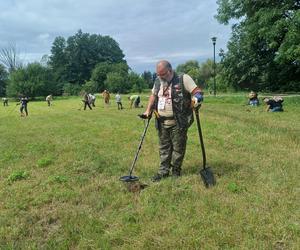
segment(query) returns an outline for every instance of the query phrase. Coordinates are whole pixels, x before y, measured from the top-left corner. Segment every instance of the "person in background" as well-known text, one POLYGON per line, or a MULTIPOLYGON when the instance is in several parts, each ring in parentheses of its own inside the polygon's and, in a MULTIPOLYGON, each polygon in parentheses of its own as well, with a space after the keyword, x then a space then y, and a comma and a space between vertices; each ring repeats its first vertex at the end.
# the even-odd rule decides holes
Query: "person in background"
POLYGON ((53 94, 51 94, 47 96, 46 99, 48 106, 51 106, 51 101, 53 100, 52 95, 53 94))
POLYGON ((181 175, 181 169, 186 149, 187 137, 187 132, 189 127, 193 121, 193 109, 199 109, 203 100, 203 95, 202 90, 198 87, 194 81, 189 75, 185 74, 178 75, 172 68, 171 64, 165 60, 157 62, 156 69, 157 76, 148 103, 147 108, 143 115, 148 118, 154 110, 156 117, 156 126, 158 131, 159 143, 160 164, 158 173, 152 177, 152 181, 156 182, 164 178, 168 177, 172 170, 172 176, 177 177, 181 175))
POLYGON ((94 94, 89 93, 89 97, 90 103, 94 108, 95 106, 95 102, 96 98, 94 94))
POLYGON ((87 105, 91 111, 92 109, 91 105, 90 107, 90 101, 89 96, 85 91, 84 93, 82 102, 84 103, 84 110, 86 110, 87 105))
POLYGON ((104 99, 105 104, 108 105, 109 105, 110 98, 110 94, 108 90, 104 90, 102 94, 102 95, 104 99))
POLYGON ((28 112, 27 105, 29 101, 27 97, 26 96, 22 96, 20 100, 20 106, 21 104, 20 109, 21 117, 28 116, 28 112), (23 110, 24 112, 25 110, 25 115, 24 114, 23 110))
POLYGON ((121 96, 119 93, 120 92, 118 92, 115 97, 118 108, 118 110, 119 110, 123 109, 122 105, 121 96))
POLYGON ((3 102, 3 106, 8 106, 8 98, 4 97, 2 99, 3 102))
POLYGON ((283 99, 282 97, 278 96, 277 97, 269 98, 267 97, 263 99, 264 102, 267 106, 266 111, 271 112, 282 112, 283 110, 283 104, 282 104, 284 100, 283 99))
POLYGON ((130 102, 130 110, 134 104, 134 108, 139 108, 140 100, 140 96, 138 95, 132 95, 129 97, 128 98, 130 102))
POLYGON ((259 101, 257 93, 253 91, 251 91, 248 96, 249 99, 248 104, 248 105, 253 106, 257 106, 259 105, 259 101))

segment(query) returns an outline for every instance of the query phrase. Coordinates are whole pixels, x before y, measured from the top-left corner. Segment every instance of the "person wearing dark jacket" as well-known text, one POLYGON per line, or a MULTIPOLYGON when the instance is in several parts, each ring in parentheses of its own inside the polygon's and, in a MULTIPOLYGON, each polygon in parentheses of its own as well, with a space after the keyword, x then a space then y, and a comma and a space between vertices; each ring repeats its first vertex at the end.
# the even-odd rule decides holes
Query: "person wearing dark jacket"
POLYGON ((20 106, 21 104, 20 108, 20 112, 22 117, 24 116, 26 115, 27 117, 28 115, 27 103, 29 102, 29 101, 27 97, 22 97, 20 100, 20 106), (25 111, 25 115, 24 115, 24 112, 22 111, 25 111))
POLYGON ((283 99, 282 97, 278 96, 279 97, 267 98, 267 97, 263 99, 264 102, 267 106, 266 111, 273 112, 282 112, 283 110, 283 104, 282 104, 284 100, 283 99))
POLYGON ((83 100, 82 100, 84 104, 84 110, 86 110, 86 106, 88 106, 91 111, 92 109, 92 107, 90 105, 90 100, 89 95, 85 92, 83 96, 83 100))

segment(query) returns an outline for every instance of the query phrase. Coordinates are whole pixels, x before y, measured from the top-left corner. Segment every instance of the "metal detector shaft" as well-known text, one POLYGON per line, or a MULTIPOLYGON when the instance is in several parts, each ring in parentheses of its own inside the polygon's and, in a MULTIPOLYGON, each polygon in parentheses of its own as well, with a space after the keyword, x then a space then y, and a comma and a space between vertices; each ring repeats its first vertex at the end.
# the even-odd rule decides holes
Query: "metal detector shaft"
POLYGON ((141 140, 136 153, 135 156, 134 160, 133 160, 129 174, 129 176, 131 176, 135 165, 140 151, 145 137, 149 124, 150 124, 151 116, 147 119, 147 123, 144 129, 144 132, 143 132, 141 140))
POLYGON ((204 144, 203 139, 201 128, 199 114, 199 110, 197 109, 194 110, 195 112, 197 125, 198 131, 200 142, 202 152, 203 160, 203 169, 207 168, 206 167, 206 156, 204 144))
POLYGON ((16 110, 16 109, 18 105, 17 103, 15 106, 16 107, 14 107, 8 112, 8 116, 9 115, 16 110))

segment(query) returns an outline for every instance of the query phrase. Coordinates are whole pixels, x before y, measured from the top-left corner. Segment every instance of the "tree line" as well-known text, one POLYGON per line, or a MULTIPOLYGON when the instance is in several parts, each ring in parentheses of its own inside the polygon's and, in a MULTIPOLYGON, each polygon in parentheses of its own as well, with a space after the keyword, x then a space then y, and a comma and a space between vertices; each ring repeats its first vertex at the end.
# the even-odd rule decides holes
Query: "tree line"
MULTIPOLYGON (((74 35, 66 39, 60 36, 55 38, 51 48, 51 54, 43 56, 42 60, 39 62, 30 63, 24 66, 20 63, 12 64, 8 64, 2 63, 9 61, 4 58, 0 67, 0 95, 15 96, 25 95, 32 97, 48 95, 50 92, 54 95, 78 95, 81 91, 85 91, 93 93, 100 92, 107 89, 113 92, 127 93, 131 91, 140 92, 151 85, 153 81, 151 72, 146 71, 141 75, 132 71, 124 58, 124 55, 117 42, 112 37, 86 33, 84 33, 80 30, 74 35)), ((11 49, 5 49, 9 59, 16 56, 14 47, 11 49)))
POLYGON ((218 0, 218 13, 216 17, 219 22, 223 24, 234 23, 232 27, 232 35, 227 45, 228 51, 223 57, 219 74, 219 80, 224 84, 229 84, 235 89, 246 89, 273 91, 300 91, 300 0, 266 0, 262 1, 244 0, 218 0))
MULTIPOLYGON (((226 25, 232 23, 232 35, 227 45, 227 51, 220 50, 220 59, 216 64, 216 75, 217 89, 222 91, 235 90, 278 91, 300 91, 300 0, 267 0, 263 1, 241 0, 217 0, 218 10, 216 17, 219 22, 226 25)), ((14 48, 0 50, 0 95, 16 96, 23 94, 34 97, 51 93, 55 95, 76 95, 83 90, 90 92, 101 92, 105 89, 115 92, 125 93, 130 91, 139 92, 146 88, 152 88, 155 74, 147 71, 140 75, 132 71, 124 58, 125 57, 117 42, 112 37, 86 33, 79 30, 76 34, 67 38, 61 37, 56 37, 51 48, 51 54, 42 58, 41 62, 31 63, 25 66, 17 60, 16 52, 14 48)), ((177 66, 176 71, 190 74, 198 85, 203 85, 211 92, 214 74, 213 70, 214 66, 212 59, 200 64, 196 60, 191 60, 177 66)))

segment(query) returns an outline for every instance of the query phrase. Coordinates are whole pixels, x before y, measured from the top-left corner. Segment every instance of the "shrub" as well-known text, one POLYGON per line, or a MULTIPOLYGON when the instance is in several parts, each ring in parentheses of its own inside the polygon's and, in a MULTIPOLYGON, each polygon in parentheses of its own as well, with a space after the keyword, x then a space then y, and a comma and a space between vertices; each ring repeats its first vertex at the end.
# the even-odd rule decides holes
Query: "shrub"
POLYGON ((24 171, 20 170, 22 171, 17 171, 12 173, 8 178, 8 181, 13 182, 14 182, 18 180, 26 179, 29 175, 26 171, 24 171))
POLYGON ((50 157, 47 157, 39 159, 37 163, 38 167, 45 167, 53 163, 53 159, 50 157))

